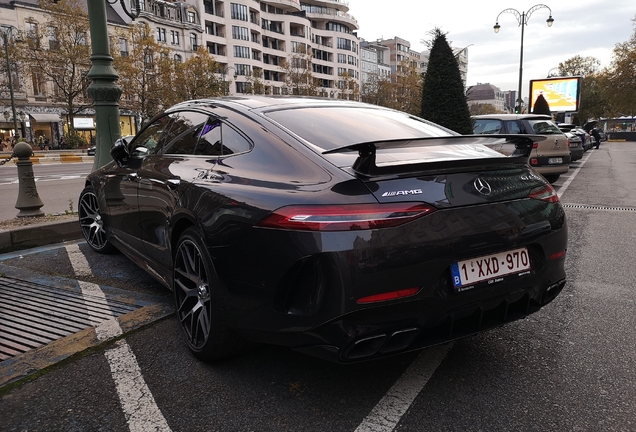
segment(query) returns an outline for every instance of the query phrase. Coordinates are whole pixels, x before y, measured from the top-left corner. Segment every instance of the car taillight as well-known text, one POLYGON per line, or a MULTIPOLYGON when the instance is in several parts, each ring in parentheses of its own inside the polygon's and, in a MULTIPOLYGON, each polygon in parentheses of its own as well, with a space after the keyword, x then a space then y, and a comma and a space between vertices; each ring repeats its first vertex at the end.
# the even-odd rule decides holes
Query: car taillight
POLYGON ((554 188, 550 184, 546 184, 546 185, 536 188, 531 191, 529 196, 530 198, 548 202, 553 203, 559 202, 558 196, 554 188))
POLYGON ((401 225, 433 212, 437 209, 427 204, 414 202, 405 202, 401 203, 373 204, 333 205, 315 205, 282 207, 276 210, 257 223, 256 226, 270 228, 311 231, 342 231, 372 229, 392 227, 401 225))
POLYGON ((568 137, 567 142, 568 148, 572 147, 571 146, 571 142, 569 138, 568 137))
POLYGON ((538 165, 538 159, 536 158, 531 158, 530 160, 530 164, 533 165, 538 165))
POLYGON ((533 144, 532 148, 534 149, 538 148, 539 143, 537 142, 533 142, 533 144))

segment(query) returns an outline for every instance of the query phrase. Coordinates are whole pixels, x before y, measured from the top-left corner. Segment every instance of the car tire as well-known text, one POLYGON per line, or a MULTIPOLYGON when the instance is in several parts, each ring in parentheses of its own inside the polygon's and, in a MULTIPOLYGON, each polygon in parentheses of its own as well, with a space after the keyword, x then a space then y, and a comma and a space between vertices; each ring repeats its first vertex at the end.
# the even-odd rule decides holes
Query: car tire
POLYGON ((545 177, 547 181, 551 183, 555 183, 560 177, 560 175, 558 174, 553 174, 551 175, 546 175, 545 177))
POLYGON ((106 254, 110 254, 118 251, 108 240, 108 236, 101 213, 98 199, 92 187, 88 185, 80 194, 78 206, 78 213, 80 225, 83 235, 88 245, 96 252, 106 254))
POLYGON ((252 345, 248 343, 229 329, 227 323, 226 293, 217 276, 211 259, 207 250, 200 240, 201 236, 195 228, 187 228, 179 239, 175 252, 172 287, 176 306, 176 313, 188 347, 197 358, 206 361, 216 360, 239 354, 249 349, 252 345))

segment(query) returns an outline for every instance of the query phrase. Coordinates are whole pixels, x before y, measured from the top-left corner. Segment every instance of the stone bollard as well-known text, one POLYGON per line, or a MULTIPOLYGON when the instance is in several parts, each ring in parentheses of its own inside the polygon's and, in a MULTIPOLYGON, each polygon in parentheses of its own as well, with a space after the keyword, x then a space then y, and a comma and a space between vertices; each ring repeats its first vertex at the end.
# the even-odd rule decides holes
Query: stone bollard
POLYGON ((40 209, 43 205, 36 188, 33 169, 33 163, 29 160, 33 153, 31 146, 24 142, 19 142, 14 147, 14 155, 19 159, 16 163, 18 169, 19 189, 18 198, 15 207, 20 210, 17 217, 26 217, 43 216, 44 212, 40 209))

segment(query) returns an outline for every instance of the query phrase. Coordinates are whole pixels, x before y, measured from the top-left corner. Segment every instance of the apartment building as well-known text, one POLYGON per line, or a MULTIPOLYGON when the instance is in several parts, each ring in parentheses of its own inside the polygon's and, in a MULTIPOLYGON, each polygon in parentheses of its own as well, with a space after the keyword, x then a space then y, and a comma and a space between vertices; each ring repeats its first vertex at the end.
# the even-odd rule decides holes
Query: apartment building
MULTIPOLYGON (((357 35, 358 24, 349 13, 348 3, 344 0, 139 0, 140 12, 135 21, 148 23, 159 41, 169 47, 175 61, 184 61, 196 53, 199 46, 204 46, 220 65, 219 73, 228 83, 228 95, 244 94, 249 88, 249 83, 254 71, 261 78, 266 94, 290 94, 291 90, 286 83, 284 70, 280 67, 283 60, 296 53, 311 53, 311 72, 318 81, 318 94, 327 97, 347 97, 343 76, 360 86, 360 47, 357 35)), ((65 114, 62 107, 55 103, 51 97, 53 90, 47 83, 40 83, 30 77, 17 76, 14 81, 15 99, 19 112, 24 113, 25 120, 21 122, 22 134, 29 140, 42 134, 55 143, 64 132, 65 114)), ((21 32, 46 19, 35 0, 0 0, 0 23, 12 26, 21 32)), ((109 29, 126 25, 131 22, 119 2, 106 3, 109 29)), ((76 129, 85 130, 87 139, 92 138, 94 129, 93 112, 88 109, 84 118, 78 117, 76 129)), ((122 133, 135 133, 139 125, 134 113, 121 111, 122 133)), ((0 136, 12 135, 13 119, 0 116, 0 136)), ((8 92, 0 92, 0 102, 3 112, 9 113, 8 92)), ((130 42, 121 38, 119 43, 122 54, 130 50, 130 42)), ((124 0, 129 10, 130 1, 124 0)))

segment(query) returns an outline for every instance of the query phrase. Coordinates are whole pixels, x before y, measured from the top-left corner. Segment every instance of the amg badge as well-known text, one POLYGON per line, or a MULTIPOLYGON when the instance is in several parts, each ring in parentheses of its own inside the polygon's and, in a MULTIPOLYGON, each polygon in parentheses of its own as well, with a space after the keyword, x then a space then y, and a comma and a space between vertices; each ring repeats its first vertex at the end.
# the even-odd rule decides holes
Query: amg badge
POLYGON ((395 191, 383 192, 382 197, 402 196, 411 195, 422 194, 422 190, 420 189, 415 189, 411 190, 395 191))

